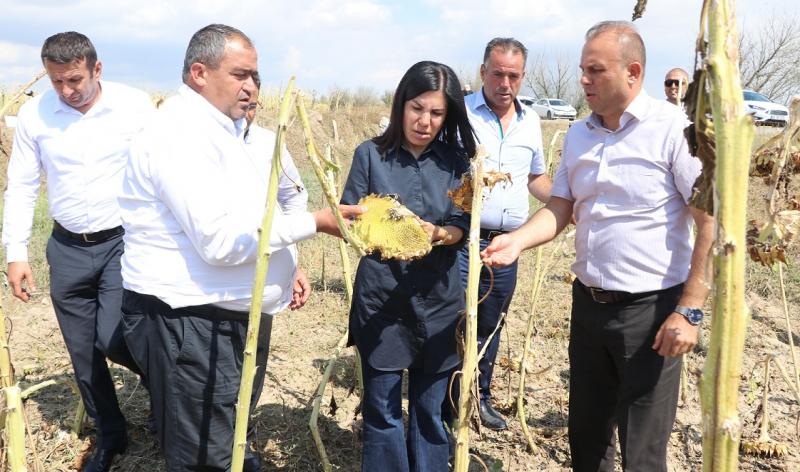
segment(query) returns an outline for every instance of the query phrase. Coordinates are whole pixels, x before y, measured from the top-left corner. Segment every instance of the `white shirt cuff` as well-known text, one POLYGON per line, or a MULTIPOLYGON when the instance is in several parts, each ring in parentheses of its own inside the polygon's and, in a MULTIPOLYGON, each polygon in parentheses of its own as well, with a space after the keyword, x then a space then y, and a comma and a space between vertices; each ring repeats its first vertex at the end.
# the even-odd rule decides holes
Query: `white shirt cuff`
POLYGON ((7 263, 16 262, 28 262, 28 253, 26 245, 22 244, 11 244, 6 247, 6 257, 7 263))

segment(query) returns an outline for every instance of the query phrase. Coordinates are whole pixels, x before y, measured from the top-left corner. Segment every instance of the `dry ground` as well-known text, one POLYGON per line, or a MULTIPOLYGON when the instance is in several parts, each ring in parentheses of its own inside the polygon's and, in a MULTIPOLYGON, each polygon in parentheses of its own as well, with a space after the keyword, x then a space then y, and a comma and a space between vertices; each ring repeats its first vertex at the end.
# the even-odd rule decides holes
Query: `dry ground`
MULTIPOLYGON (((324 364, 346 325, 346 311, 335 240, 327 236, 301 244, 301 263, 313 282, 315 293, 304 310, 279 314, 275 320, 267 384, 253 420, 266 469, 303 472, 321 470, 307 427, 310 403, 324 364)), ((493 470, 520 471, 561 471, 570 468, 566 432, 568 369, 566 354, 569 310, 569 285, 563 281, 574 255, 571 242, 561 239, 550 245, 544 252, 554 263, 538 302, 531 364, 526 393, 528 424, 536 434, 537 452, 527 453, 518 420, 511 419, 508 431, 474 434, 473 451, 493 470)), ((764 354, 776 352, 788 367, 788 339, 785 333, 777 274, 751 264, 748 270, 748 299, 753 312, 746 344, 739 405, 746 439, 757 436, 764 354)), ((2 304, 11 323, 11 349, 18 379, 23 388, 48 380, 64 380, 70 377, 69 361, 47 295, 27 305, 12 299, 4 287, 2 304)), ((69 428, 77 400, 68 386, 62 384, 36 392, 25 402, 31 434, 29 459, 33 470, 66 472, 75 466, 93 433, 89 423, 80 439, 70 436, 69 428)), ((359 469, 358 421, 352 417, 356 404, 353 352, 348 350, 336 364, 331 384, 324 397, 320 429, 336 470, 351 471, 359 469)), ((118 395, 130 424, 131 448, 113 469, 117 471, 164 471, 154 438, 146 432, 147 399, 135 376, 115 366, 118 395)), ((668 451, 672 471, 701 470, 701 431, 697 382, 706 352, 702 346, 688 358, 690 380, 685 404, 681 404, 668 451)), ((374 134, 383 109, 342 110, 335 114, 319 103, 311 113, 318 144, 333 143, 335 153, 347 163, 355 145, 374 134), (334 144, 331 117, 337 120, 340 141, 334 144)), ((800 470, 796 423, 799 408, 782 379, 774 374, 770 402, 772 438, 790 445, 787 458, 755 458, 742 456, 740 470, 800 470)), ((519 283, 502 338, 501 356, 515 358, 521 353, 522 338, 530 308, 532 253, 522 257, 519 283)), ((297 124, 291 127, 288 143, 312 195, 311 207, 320 207, 320 191, 307 165, 297 124)), ((40 205, 32 248, 37 279, 46 295, 47 277, 41 249, 50 225, 40 205)), ((799 331, 800 270, 789 269, 787 287, 794 331, 799 331)), ((494 388, 499 402, 506 402, 511 391, 516 391, 517 375, 498 369, 494 388)), ((761 207, 762 184, 754 179, 750 195, 754 211, 761 207)), ((545 123, 545 146, 556 129, 565 127, 565 123, 545 123)), ((8 156, 0 151, 3 188, 8 156)), ((263 123, 271 124, 274 106, 262 115, 263 123)), ((793 262, 797 254, 796 248, 790 256, 793 262)), ((470 470, 483 470, 476 463, 470 470)), ((770 130, 760 130, 761 139, 770 130)))

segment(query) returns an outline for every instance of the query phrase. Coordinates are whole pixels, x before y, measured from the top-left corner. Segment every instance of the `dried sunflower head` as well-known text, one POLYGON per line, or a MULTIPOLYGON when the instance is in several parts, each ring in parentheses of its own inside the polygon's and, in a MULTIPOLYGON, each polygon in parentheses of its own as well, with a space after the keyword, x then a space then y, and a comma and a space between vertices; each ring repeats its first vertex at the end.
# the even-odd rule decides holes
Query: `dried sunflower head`
POLYGON ((353 223, 350 230, 364 245, 367 253, 379 251, 382 259, 410 260, 422 257, 429 253, 432 247, 430 237, 425 231, 414 213, 390 196, 369 195, 361 199, 357 205, 366 207, 367 211, 357 217, 353 223))
MULTIPOLYGON (((453 190, 448 190, 448 195, 454 203, 457 206, 466 212, 470 212, 472 203, 473 193, 473 189, 472 174, 466 173, 461 176, 461 183, 459 187, 453 190)), ((490 189, 500 182, 511 182, 511 173, 503 173, 496 171, 485 171, 483 177, 484 186, 490 189)))

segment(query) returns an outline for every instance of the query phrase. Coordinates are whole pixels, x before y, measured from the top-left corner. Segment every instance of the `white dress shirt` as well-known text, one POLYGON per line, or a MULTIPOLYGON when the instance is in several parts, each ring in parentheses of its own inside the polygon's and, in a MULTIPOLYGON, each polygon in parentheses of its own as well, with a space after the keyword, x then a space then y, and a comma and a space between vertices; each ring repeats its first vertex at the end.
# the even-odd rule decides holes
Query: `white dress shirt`
POLYGON ((540 119, 534 111, 515 100, 516 113, 508 129, 504 133, 500 120, 487 104, 482 90, 464 97, 470 123, 480 144, 484 146, 489 155, 485 162, 485 169, 511 174, 511 183, 500 182, 491 189, 484 189, 485 197, 481 213, 481 228, 511 231, 525 222, 529 217, 528 178, 529 174, 540 175, 545 173, 540 119))
POLYGON ((561 163, 554 180, 552 195, 573 201, 576 220, 576 260, 571 269, 586 286, 637 293, 667 288, 685 282, 690 266, 693 243, 691 230, 693 222, 687 203, 702 166, 698 159, 690 155, 683 131, 688 121, 680 108, 661 100, 655 100, 642 91, 622 114, 619 129, 612 131, 604 128, 595 113, 572 125, 565 138, 561 163))
MULTIPOLYGON (((303 185, 301 177, 285 144, 282 150, 281 168, 279 176, 279 187, 277 197, 278 203, 285 214, 291 214, 307 211, 308 193, 303 185)), ((262 174, 267 178, 271 169, 272 160, 276 138, 276 134, 253 123, 245 133, 245 144, 256 165, 263 166, 262 174)))
MULTIPOLYGON (((219 304, 224 307, 236 306, 247 312, 255 270, 259 232, 264 214, 268 180, 267 156, 257 156, 249 150, 243 139, 244 118, 235 122, 220 112, 201 96, 184 84, 175 96, 164 102, 150 123, 132 144, 120 204, 125 235, 125 252, 122 258, 123 285, 126 289, 155 296, 174 308, 207 304, 219 304)), ((270 236, 271 258, 263 296, 262 313, 277 313, 291 301, 291 291, 296 262, 294 243, 315 235, 316 227, 313 216, 306 212, 286 214, 277 206, 270 236)))
POLYGON ((25 103, 19 112, 8 171, 8 186, 5 196, 3 223, 3 238, 8 262, 28 261, 27 247, 30 237, 35 203, 38 193, 42 171, 46 174, 50 215, 65 228, 76 233, 91 233, 116 227, 121 224, 117 199, 132 138, 139 132, 155 108, 146 93, 117 83, 101 81, 101 94, 97 102, 84 114, 64 103, 56 93, 51 89, 25 103))

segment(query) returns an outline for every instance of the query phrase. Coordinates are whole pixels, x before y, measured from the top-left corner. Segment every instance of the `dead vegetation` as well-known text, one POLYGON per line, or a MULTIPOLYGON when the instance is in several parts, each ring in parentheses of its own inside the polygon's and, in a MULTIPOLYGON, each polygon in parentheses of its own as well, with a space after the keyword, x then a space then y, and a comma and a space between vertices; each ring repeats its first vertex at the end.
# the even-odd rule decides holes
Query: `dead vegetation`
MULTIPOLYGON (((525 370, 528 374, 524 389, 528 425, 538 452, 529 454, 520 423, 514 417, 523 338, 532 301, 534 252, 522 257, 516 294, 507 317, 495 387, 498 402, 510 418, 510 430, 499 432, 484 430, 470 441, 470 452, 479 456, 491 470, 522 471, 567 471, 570 463, 566 436, 568 371, 567 352, 569 313, 569 266, 575 255, 569 242, 555 252, 550 270, 544 277, 537 301, 537 312, 525 370)), ((307 472, 321 470, 319 458, 307 426, 313 398, 325 363, 347 327, 347 305, 337 239, 323 236, 301 244, 301 264, 310 277, 315 291, 307 306, 298 312, 285 312, 275 318, 266 387, 251 424, 255 427, 266 470, 307 472)), ((739 405, 744 440, 756 440, 760 437, 765 353, 771 353, 786 366, 791 363, 776 271, 750 261, 747 267, 747 298, 752 314, 746 342, 739 405)), ((63 380, 71 375, 69 362, 48 297, 42 297, 26 305, 12 299, 5 287, 2 300, 8 314, 12 359, 22 388, 48 380, 63 380)), ((25 403, 31 437, 27 448, 35 447, 43 471, 69 471, 78 466, 89 447, 93 430, 89 425, 79 439, 70 435, 76 397, 65 383, 34 393, 25 403)), ((359 420, 353 416, 357 405, 355 358, 348 348, 332 367, 330 385, 323 395, 318 427, 335 470, 352 471, 360 469, 359 420)), ((740 471, 800 470, 800 445, 796 422, 799 409, 794 394, 772 366, 768 400, 770 440, 789 447, 783 457, 740 456, 740 471)), ((164 471, 155 438, 146 431, 148 404, 145 392, 134 375, 116 366, 112 371, 118 387, 118 397, 130 424, 131 446, 115 467, 115 471, 164 471)), ((321 147, 329 143, 347 171, 354 146, 377 133, 380 117, 389 114, 385 107, 353 108, 350 113, 334 112, 323 102, 308 110, 314 139, 321 147)), ((669 461, 673 471, 701 470, 701 422, 697 383, 706 354, 707 338, 688 359, 689 383, 686 402, 680 406, 669 449, 669 461)), ((305 155, 301 126, 290 123, 286 141, 311 195, 310 206, 316 209, 326 204, 305 155)), ((40 210, 35 226, 34 271, 41 288, 48 286, 42 248, 49 229, 46 213, 40 210)), ((791 264, 786 270, 786 292, 794 333, 800 332, 800 270, 791 264)), ((750 186, 749 207, 754 218, 763 217, 763 199, 769 189, 760 177, 752 177, 750 186)), ((267 101, 258 119, 265 127, 275 127, 277 111, 267 101)), ((556 131, 566 128, 566 122, 545 122, 544 143, 549 143, 556 131)), ((0 151, 0 182, 5 188, 5 169, 8 157, 0 151)), ((797 261, 797 245, 787 247, 787 261, 797 261)), ((764 142, 773 129, 758 129, 757 143, 764 142)), ((792 193, 797 194, 798 182, 790 182, 792 193)), ((30 470, 37 470, 29 453, 30 470)), ((481 470, 481 466, 473 465, 470 470, 481 470)))

